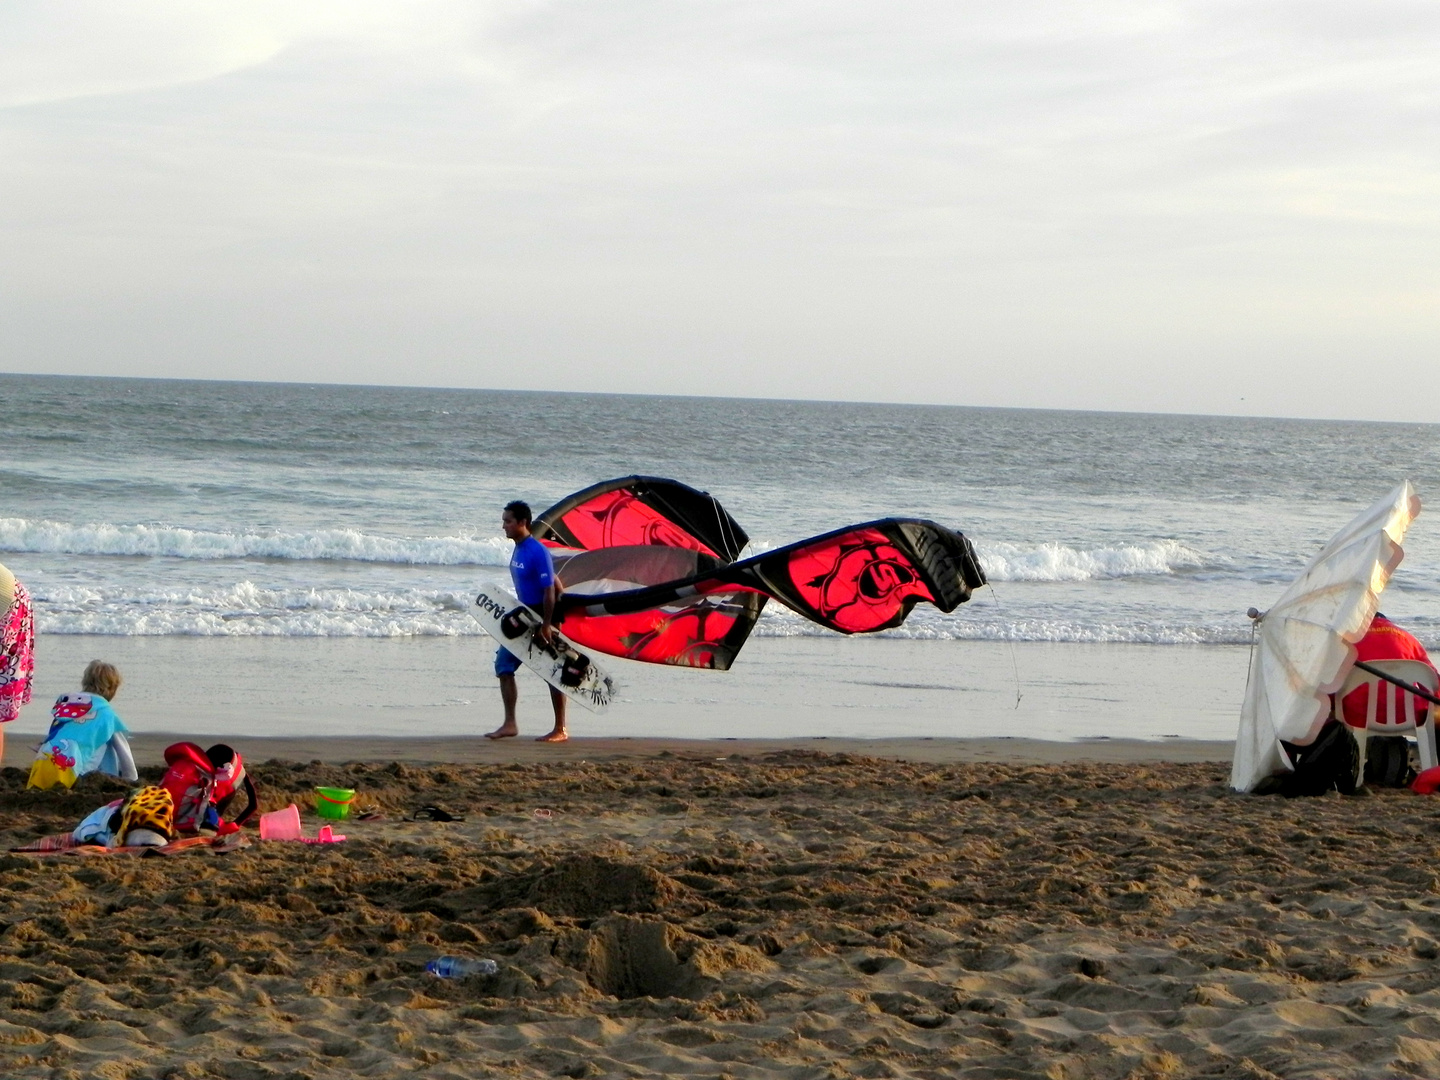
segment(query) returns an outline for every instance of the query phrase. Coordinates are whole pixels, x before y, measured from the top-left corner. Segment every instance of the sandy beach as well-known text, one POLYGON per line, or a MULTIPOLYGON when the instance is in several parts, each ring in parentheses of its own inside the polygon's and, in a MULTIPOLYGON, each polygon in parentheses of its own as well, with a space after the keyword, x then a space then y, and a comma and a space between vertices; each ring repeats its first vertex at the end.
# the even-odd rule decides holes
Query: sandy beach
MULTIPOLYGON (((193 1077, 286 1078, 534 1076, 841 1077, 1372 1077, 1440 1074, 1440 918, 1430 804, 1404 791, 1296 801, 1230 795, 1223 744, 1086 743, 967 747, 936 741, 869 747, 872 755, 769 744, 578 740, 552 755, 529 743, 479 744, 463 762, 423 764, 461 748, 428 741, 350 746, 314 741, 246 746, 267 809, 300 802, 309 833, 318 825, 306 795, 317 782, 351 787, 386 820, 345 822, 346 843, 327 847, 257 841, 230 854, 0 856, 0 1062, 7 1077, 193 1077), (496 959, 498 974, 446 981, 425 974, 424 963, 443 953, 496 959), (444 823, 403 820, 420 806, 439 805, 466 820, 444 823)), ((120 786, 92 775, 71 792, 24 792, 22 771, 0 773, 0 841, 7 848, 67 827, 120 786)))
MULTIPOLYGON (((573 733, 584 736, 650 738, 884 737, 982 738, 1002 734, 1024 739, 1065 741, 1093 737, 1232 739, 1247 675, 1246 647, 933 641, 831 636, 812 638, 753 638, 741 662, 729 671, 703 671, 610 659, 607 665, 620 684, 619 698, 604 715, 571 709, 573 733)), ((79 674, 92 658, 116 663, 127 679, 115 706, 133 732, 179 731, 228 739, 283 735, 392 737, 420 735, 470 738, 499 724, 500 711, 492 664, 494 645, 488 638, 302 638, 110 637, 42 634, 37 645, 36 703, 78 689, 79 674)), ((545 722, 545 691, 537 676, 521 672, 521 726, 545 722)), ((38 743, 49 725, 47 710, 33 705, 24 711, 10 733, 38 743)))

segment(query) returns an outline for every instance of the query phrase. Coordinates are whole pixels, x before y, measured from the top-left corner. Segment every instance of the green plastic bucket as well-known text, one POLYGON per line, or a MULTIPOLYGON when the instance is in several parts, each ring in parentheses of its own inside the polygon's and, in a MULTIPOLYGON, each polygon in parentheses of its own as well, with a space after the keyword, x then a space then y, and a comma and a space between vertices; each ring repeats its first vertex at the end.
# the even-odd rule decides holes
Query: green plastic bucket
POLYGON ((316 787, 316 812, 322 818, 340 820, 348 817, 351 803, 355 800, 356 792, 352 789, 344 789, 325 787, 316 787))

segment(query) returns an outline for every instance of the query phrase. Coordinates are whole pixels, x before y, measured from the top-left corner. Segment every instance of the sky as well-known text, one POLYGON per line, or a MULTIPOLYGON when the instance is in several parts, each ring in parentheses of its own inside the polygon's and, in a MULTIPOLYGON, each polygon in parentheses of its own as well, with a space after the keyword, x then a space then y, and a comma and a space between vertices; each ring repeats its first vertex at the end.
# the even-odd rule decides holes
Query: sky
POLYGON ((0 371, 655 393, 1434 421, 1440 389, 1440 10, 1431 0, 937 2, 560 0, 245 3, 0 0, 0 371))

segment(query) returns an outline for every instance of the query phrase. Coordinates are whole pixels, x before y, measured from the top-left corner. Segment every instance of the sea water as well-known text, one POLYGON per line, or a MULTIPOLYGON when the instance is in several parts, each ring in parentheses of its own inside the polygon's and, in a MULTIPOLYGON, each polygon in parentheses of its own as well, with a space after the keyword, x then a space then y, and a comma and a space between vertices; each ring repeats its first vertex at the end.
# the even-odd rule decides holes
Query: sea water
MULTIPOLYGON (((1265 607, 1333 532, 1402 479, 1440 494, 1440 426, 758 400, 0 375, 7 421, 0 449, 0 557, 33 592, 44 652, 68 663, 86 653, 148 657, 182 686, 150 684, 136 699, 172 723, 183 699, 205 698, 227 723, 243 702, 250 729, 275 734, 295 729, 283 703, 312 686, 321 728, 341 717, 371 733, 424 734, 476 729, 494 720, 487 638, 465 611, 477 587, 506 582, 509 547, 499 529, 500 507, 514 497, 542 508, 594 481, 635 473, 672 477, 715 494, 750 533, 752 553, 854 522, 890 515, 929 517, 971 537, 992 584, 948 616, 922 604, 903 627, 864 639, 843 639, 771 604, 731 673, 669 671, 613 661, 624 692, 602 723, 604 734, 980 734, 1014 698, 1052 702, 1034 733, 1046 737, 1116 734, 1224 736, 1243 688, 1248 606, 1265 607), (1165 695, 1187 703, 1156 710, 1165 695)), ((1440 646, 1440 533, 1421 515, 1382 606, 1430 646, 1440 646)), ((43 688, 72 689, 73 673, 40 667, 43 688)))

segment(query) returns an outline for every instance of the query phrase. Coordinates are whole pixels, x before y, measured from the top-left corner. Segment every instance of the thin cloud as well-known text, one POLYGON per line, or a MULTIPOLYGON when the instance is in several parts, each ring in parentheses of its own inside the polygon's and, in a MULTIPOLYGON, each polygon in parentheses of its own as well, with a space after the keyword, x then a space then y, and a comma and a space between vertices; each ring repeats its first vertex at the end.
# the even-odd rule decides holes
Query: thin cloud
POLYGON ((1332 392, 1354 366, 1415 390, 1402 407, 1421 419, 1435 391, 1436 199, 1440 178, 1439 8, 1416 4, 1197 3, 959 4, 516 2, 482 4, 9 6, 0 16, 0 288, 7 299, 0 367, 40 370, 913 400, 1109 408, 1392 416, 1395 405, 1332 392))

